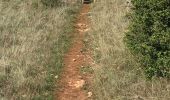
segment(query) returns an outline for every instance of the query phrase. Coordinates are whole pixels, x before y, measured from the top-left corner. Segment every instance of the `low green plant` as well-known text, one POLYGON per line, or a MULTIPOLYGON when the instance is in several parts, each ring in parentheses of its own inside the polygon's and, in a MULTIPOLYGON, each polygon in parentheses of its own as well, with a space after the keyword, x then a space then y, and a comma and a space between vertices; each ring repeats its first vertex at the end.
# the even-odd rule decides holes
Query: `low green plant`
POLYGON ((56 7, 62 4, 62 1, 60 0, 41 0, 41 1, 45 6, 56 7))
POLYGON ((94 73, 94 71, 91 66, 82 66, 80 70, 82 74, 88 74, 86 73, 90 74, 94 73))

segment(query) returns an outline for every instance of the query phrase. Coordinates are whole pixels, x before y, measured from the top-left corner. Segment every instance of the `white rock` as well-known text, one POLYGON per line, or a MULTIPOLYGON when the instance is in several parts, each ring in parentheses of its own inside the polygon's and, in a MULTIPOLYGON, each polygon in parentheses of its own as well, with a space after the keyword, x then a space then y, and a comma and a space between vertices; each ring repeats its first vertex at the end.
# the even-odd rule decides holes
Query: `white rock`
POLYGON ((28 96, 25 94, 21 96, 24 98, 28 96))
POLYGON ((92 95, 92 92, 88 92, 88 97, 89 99, 92 95))
POLYGON ((77 88, 82 88, 84 86, 85 82, 84 80, 79 80, 81 81, 78 81, 73 85, 77 88))
POLYGON ((73 59, 74 63, 76 60, 77 59, 73 59))
POLYGON ((58 79, 58 75, 57 76, 56 74, 55 79, 58 79))

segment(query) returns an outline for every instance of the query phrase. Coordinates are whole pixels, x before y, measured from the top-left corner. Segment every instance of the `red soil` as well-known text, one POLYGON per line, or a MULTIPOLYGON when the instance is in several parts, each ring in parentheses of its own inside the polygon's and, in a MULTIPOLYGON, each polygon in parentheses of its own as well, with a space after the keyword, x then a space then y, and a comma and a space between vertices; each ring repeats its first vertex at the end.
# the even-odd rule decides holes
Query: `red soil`
POLYGON ((87 64, 87 55, 84 54, 83 51, 82 52, 84 46, 83 39, 86 32, 87 31, 89 30, 88 25, 88 20, 87 13, 89 12, 89 8, 90 8, 88 4, 84 4, 81 10, 79 15, 78 16, 77 21, 75 26, 76 26, 77 33, 75 33, 75 36, 73 44, 66 55, 65 54, 64 61, 64 66, 63 70, 61 74, 61 78, 59 81, 59 85, 61 86, 59 90, 57 90, 56 96, 56 100, 88 100, 88 95, 87 91, 83 90, 82 87, 86 84, 88 80, 87 81, 87 76, 83 76, 80 74, 80 70, 81 66, 83 66, 86 62, 87 64))

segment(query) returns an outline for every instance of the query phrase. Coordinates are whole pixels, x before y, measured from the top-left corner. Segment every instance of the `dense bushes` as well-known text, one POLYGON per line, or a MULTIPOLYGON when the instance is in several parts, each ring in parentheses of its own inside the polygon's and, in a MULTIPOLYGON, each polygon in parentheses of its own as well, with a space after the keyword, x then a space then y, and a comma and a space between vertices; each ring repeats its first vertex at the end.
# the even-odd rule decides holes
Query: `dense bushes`
POLYGON ((139 56, 140 54, 140 60, 144 67, 147 77, 152 78, 153 76, 164 77, 170 77, 170 1, 168 0, 132 0, 133 8, 132 21, 129 29, 131 29, 126 34, 126 42, 128 46, 133 52, 139 56))

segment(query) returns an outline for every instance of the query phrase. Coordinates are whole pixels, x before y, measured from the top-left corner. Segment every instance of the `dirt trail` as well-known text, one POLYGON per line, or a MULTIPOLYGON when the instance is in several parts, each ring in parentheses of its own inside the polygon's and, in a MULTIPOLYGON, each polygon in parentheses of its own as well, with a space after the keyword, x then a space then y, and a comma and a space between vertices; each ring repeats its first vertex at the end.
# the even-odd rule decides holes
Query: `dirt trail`
POLYGON ((87 64, 87 56, 83 53, 83 49, 84 45, 83 40, 85 33, 89 30, 88 23, 88 17, 87 15, 89 11, 89 7, 90 8, 88 4, 84 4, 81 10, 79 15, 78 16, 77 21, 75 26, 76 26, 77 33, 75 33, 74 42, 73 44, 66 55, 65 54, 64 61, 64 68, 62 73, 61 74, 61 78, 59 82, 60 86, 61 86, 56 95, 56 100, 88 100, 88 95, 87 91, 83 90, 82 87, 86 84, 87 80, 87 77, 80 74, 80 70, 81 66, 83 66, 86 62, 87 64))

